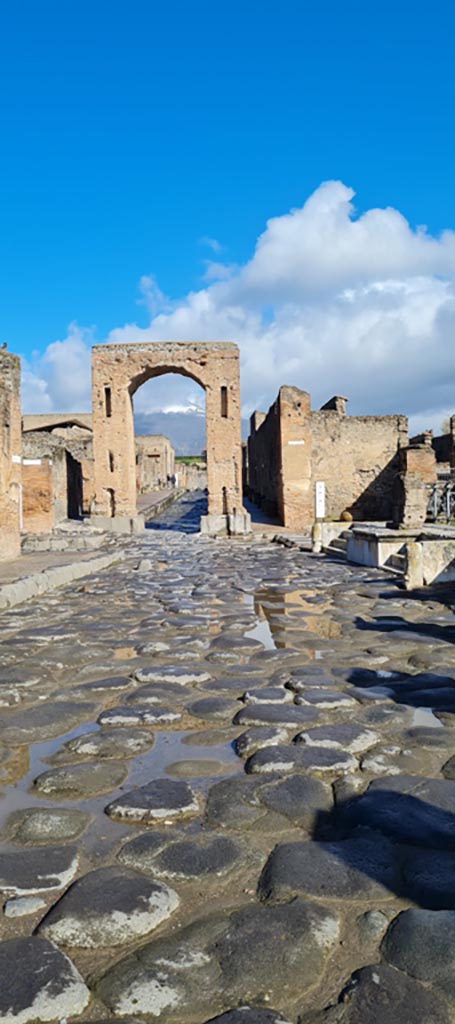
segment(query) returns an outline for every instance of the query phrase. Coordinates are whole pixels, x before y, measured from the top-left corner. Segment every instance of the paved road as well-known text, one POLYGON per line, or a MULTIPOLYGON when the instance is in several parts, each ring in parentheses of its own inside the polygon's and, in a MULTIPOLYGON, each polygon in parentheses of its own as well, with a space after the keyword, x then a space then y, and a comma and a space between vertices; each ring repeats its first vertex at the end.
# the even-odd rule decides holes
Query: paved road
POLYGON ((455 897, 454 620, 449 595, 433 592, 416 601, 390 577, 256 539, 238 542, 200 538, 193 530, 199 511, 187 498, 161 525, 125 542, 125 561, 101 574, 0 615, 2 643, 0 746, 0 884, 4 908, 0 923, 0 1021, 70 1020, 202 1024, 219 1016, 223 1024, 267 1024, 282 1019, 298 1024, 448 1024, 455 1019, 455 897))

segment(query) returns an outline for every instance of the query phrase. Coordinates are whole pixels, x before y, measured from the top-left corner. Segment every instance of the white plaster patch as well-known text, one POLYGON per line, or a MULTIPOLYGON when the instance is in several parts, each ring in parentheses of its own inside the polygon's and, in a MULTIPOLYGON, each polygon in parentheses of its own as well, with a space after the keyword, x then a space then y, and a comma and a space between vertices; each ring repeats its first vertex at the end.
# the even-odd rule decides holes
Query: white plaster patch
POLYGON ((148 898, 144 898, 145 909, 125 912, 116 910, 91 918, 87 916, 66 916, 60 920, 41 929, 45 936, 58 944, 86 948, 93 948, 123 945, 130 940, 147 934, 170 916, 179 904, 179 897, 173 890, 163 887, 163 891, 154 893, 148 898))
POLYGON ((141 1013, 156 1017, 160 1017, 163 1011, 177 1007, 182 1000, 176 989, 165 983, 155 979, 144 979, 132 984, 118 999, 113 1008, 114 1012, 118 1014, 141 1013))
POLYGON ((67 964, 63 990, 55 995, 55 981, 51 981, 38 993, 28 1007, 14 1014, 12 1007, 1 1015, 2 1024, 29 1024, 29 1022, 46 1021, 52 1021, 66 1017, 79 1016, 89 1003, 90 993, 83 980, 70 960, 65 956, 66 964, 67 964))
POLYGON ((333 917, 328 917, 323 921, 312 925, 312 934, 318 943, 323 948, 330 948, 338 941, 340 933, 340 928, 339 921, 333 917))

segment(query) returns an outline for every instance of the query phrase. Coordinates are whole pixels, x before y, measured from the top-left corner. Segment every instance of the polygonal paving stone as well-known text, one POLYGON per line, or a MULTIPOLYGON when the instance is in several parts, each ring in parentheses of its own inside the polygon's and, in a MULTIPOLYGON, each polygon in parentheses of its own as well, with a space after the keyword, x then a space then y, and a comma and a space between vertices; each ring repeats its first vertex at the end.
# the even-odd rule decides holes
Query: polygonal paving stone
POLYGON ((58 944, 87 948, 108 947, 122 945, 147 934, 169 917, 180 903, 177 894, 166 886, 124 867, 112 866, 98 869, 77 880, 51 909, 38 927, 38 932, 58 944))
POLYGON ((104 728, 97 732, 87 732, 68 741, 55 757, 62 758, 66 755, 73 755, 81 758, 90 757, 96 757, 102 759, 115 759, 121 757, 134 757, 148 750, 153 746, 155 739, 153 732, 148 729, 139 730, 135 728, 131 730, 119 727, 111 730, 104 728))
POLYGON ((337 690, 319 689, 315 687, 300 691, 294 699, 295 705, 300 706, 310 706, 323 709, 339 708, 342 709, 353 709, 358 708, 358 703, 355 698, 347 694, 337 690))
POLYGON ((231 838, 220 836, 211 837, 207 836, 198 836, 184 839, 174 842, 157 852, 154 858, 155 869, 158 877, 184 879, 207 877, 214 875, 218 877, 233 869, 238 863, 241 857, 245 855, 245 850, 240 844, 231 838))
POLYGON ((90 821, 90 815, 80 811, 63 808, 28 808, 14 812, 9 817, 6 824, 5 832, 14 842, 24 844, 43 845, 77 838, 87 827, 90 821))
POLYGON ((271 746, 259 750, 246 761, 245 770, 248 774, 265 774, 298 771, 313 771, 317 773, 324 773, 341 774, 354 771, 358 768, 357 762, 353 756, 340 750, 329 749, 324 747, 307 747, 301 744, 294 744, 287 746, 281 745, 271 746))
POLYGON ((215 697, 206 697, 198 700, 186 706, 187 712, 194 717, 209 720, 221 720, 230 721, 232 715, 238 706, 236 701, 227 700, 215 697))
POLYGON ((126 793, 114 801, 105 808, 105 814, 114 819, 144 823, 189 816, 197 813, 199 809, 198 801, 191 787, 186 782, 162 778, 154 780, 146 785, 126 793))
POLYGON ((97 709, 95 704, 68 702, 58 702, 42 704, 4 717, 0 727, 0 737, 6 744, 17 745, 36 742, 41 742, 45 739, 56 737, 80 725, 81 721, 92 718, 97 709))
POLYGON ((410 846, 404 853, 403 871, 405 882, 405 893, 407 897, 420 906, 434 910, 455 910, 454 861, 454 850, 417 849, 410 846))
POLYGON ((8 851, 0 852, 0 889, 9 893, 19 895, 34 894, 64 887, 74 878, 78 865, 78 854, 76 849, 72 847, 48 847, 43 848, 8 851))
POLYGON ((236 1009, 230 1010, 205 1022, 205 1024, 289 1024, 279 1012, 274 1010, 244 1006, 236 1009))
POLYGON ((234 743, 234 748, 239 757, 247 757, 260 749, 271 746, 285 744, 288 738, 288 731, 284 727, 262 726, 253 726, 237 737, 234 743))
POLYGON ((194 669, 172 668, 155 666, 154 667, 138 669, 134 674, 134 678, 139 682, 146 683, 151 683, 155 682, 160 683, 174 682, 180 685, 196 684, 210 681, 211 677, 210 673, 202 669, 194 669))
POLYGON ((274 704, 265 704, 263 705, 249 705, 238 711, 233 720, 233 725, 279 725, 291 728, 303 727, 308 724, 317 722, 319 716, 315 709, 308 707, 298 707, 293 704, 278 705, 274 704))
POLYGON ((283 687, 278 687, 267 686, 260 688, 252 688, 245 691, 242 696, 243 702, 247 704, 279 704, 292 702, 293 696, 290 692, 283 687))
POLYGON ((283 815, 299 827, 311 830, 317 825, 321 828, 321 819, 333 810, 333 797, 331 788, 319 780, 301 775, 293 775, 280 782, 262 787, 259 794, 261 801, 266 807, 283 815))
POLYGON ((455 997, 455 964, 453 952, 455 941, 455 911, 436 911, 420 909, 412 909, 403 912, 392 922, 382 943, 381 952, 389 964, 422 982, 434 985, 437 990, 444 993, 453 1001, 455 997))
POLYGON ((51 769, 38 776, 34 781, 34 787, 39 793, 49 797, 72 799, 86 798, 110 792, 118 788, 125 780, 128 774, 128 768, 120 762, 109 761, 109 763, 88 762, 51 769))
POLYGON ((0 1021, 4 1024, 26 1024, 39 1021, 52 1021, 80 1015, 88 1004, 91 994, 71 961, 50 942, 36 937, 16 938, 0 944, 0 975, 2 982, 0 989, 0 1021))
POLYGON ((181 713, 171 708, 160 705, 150 704, 152 705, 121 706, 103 711, 98 717, 97 722, 102 726, 114 727, 121 726, 171 724, 177 721, 182 717, 181 713))
POLYGON ((364 751, 379 741, 379 735, 375 732, 353 723, 344 722, 337 724, 320 726, 301 732, 294 737, 294 742, 309 745, 341 750, 351 753, 358 753, 364 751))
POLYGON ((175 828, 162 830, 155 828, 154 829, 136 836, 132 839, 125 843, 117 854, 117 860, 123 864, 135 869, 146 872, 154 873, 155 855, 177 837, 175 828))
POLYGON ((362 826, 377 830, 397 841, 430 848, 455 850, 455 782, 442 779, 428 779, 411 776, 400 775, 376 780, 370 784, 366 793, 339 807, 339 812, 342 822, 349 827, 362 826))
POLYGON ((344 900, 387 899, 402 891, 402 877, 393 844, 382 837, 374 835, 331 842, 309 841, 279 844, 271 853, 263 870, 259 883, 259 894, 262 899, 277 902, 291 899, 297 895, 305 894, 319 898, 344 900))
POLYGON ((350 983, 341 995, 339 1004, 319 1013, 304 1014, 298 1018, 298 1024, 450 1024, 453 1018, 447 1006, 437 993, 431 992, 420 983, 387 965, 376 964, 354 972, 350 983))
POLYGON ((215 1012, 260 1001, 280 1005, 295 999, 313 985, 338 939, 339 925, 336 915, 309 901, 296 900, 289 905, 278 907, 250 906, 234 913, 228 918, 224 915, 197 922, 172 936, 150 942, 116 965, 102 978, 98 986, 98 993, 103 1001, 116 1015, 131 1012, 145 1014, 153 1020, 162 1017, 169 1024, 187 1017, 204 1019, 215 1012))
POLYGON ((265 816, 266 809, 261 804, 258 797, 259 781, 251 778, 239 777, 234 777, 215 784, 210 787, 208 794, 204 822, 210 827, 215 827, 241 829, 257 826, 258 820, 265 816))

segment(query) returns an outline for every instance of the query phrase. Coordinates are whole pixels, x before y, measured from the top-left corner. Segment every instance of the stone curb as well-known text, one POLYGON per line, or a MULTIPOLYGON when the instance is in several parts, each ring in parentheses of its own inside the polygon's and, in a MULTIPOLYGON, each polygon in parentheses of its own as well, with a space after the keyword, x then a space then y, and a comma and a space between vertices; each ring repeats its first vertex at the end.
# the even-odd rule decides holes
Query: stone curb
POLYGON ((124 552, 117 550, 109 554, 47 569, 19 579, 11 583, 0 586, 0 610, 4 610, 59 587, 70 583, 82 577, 99 571, 108 567, 124 558, 124 552))

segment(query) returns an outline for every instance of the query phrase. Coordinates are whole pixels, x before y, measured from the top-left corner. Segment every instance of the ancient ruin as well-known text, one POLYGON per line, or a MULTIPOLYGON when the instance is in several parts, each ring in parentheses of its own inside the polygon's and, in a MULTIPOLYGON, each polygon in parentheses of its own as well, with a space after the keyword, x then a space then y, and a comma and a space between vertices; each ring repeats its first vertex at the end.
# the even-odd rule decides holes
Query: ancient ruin
POLYGON ((191 378, 204 388, 206 396, 208 514, 200 526, 208 533, 228 532, 233 534, 249 532, 249 522, 242 505, 239 356, 237 346, 229 343, 151 343, 149 344, 99 345, 92 348, 93 435, 95 470, 95 494, 94 515, 99 519, 115 518, 127 528, 136 517, 136 480, 132 399, 137 389, 150 378, 174 372, 191 378))
POLYGON ((21 502, 21 418, 20 395, 20 361, 18 357, 0 349, 0 423, 1 435, 0 458, 0 560, 14 557, 20 553, 20 531, 22 523, 21 502))

